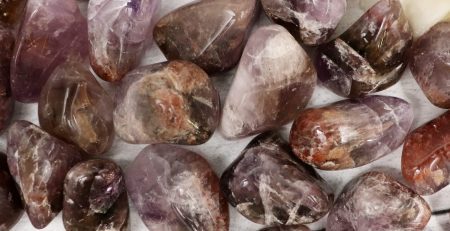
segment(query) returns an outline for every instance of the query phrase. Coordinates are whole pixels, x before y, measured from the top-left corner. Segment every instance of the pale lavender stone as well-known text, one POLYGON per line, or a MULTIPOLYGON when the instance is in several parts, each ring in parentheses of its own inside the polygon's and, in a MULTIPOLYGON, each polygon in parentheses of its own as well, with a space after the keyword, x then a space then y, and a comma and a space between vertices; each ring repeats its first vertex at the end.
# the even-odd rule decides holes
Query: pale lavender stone
POLYGON ((88 25, 90 45, 90 58, 91 64, 95 72, 104 80, 113 82, 121 80, 125 74, 137 66, 145 50, 145 46, 151 42, 152 38, 152 19, 156 10, 160 4, 160 0, 90 0, 88 8, 88 25))
POLYGON ((299 112, 306 106, 312 95, 316 82, 316 72, 310 58, 288 31, 279 25, 272 25, 263 27, 254 32, 246 46, 241 61, 224 106, 221 124, 221 131, 228 138, 242 137, 278 128, 296 118, 299 112))
POLYGON ((59 64, 63 63, 68 59, 79 59, 87 56, 88 52, 87 27, 86 19, 81 14, 77 2, 74 0, 57 1, 53 0, 29 0, 26 7, 26 13, 23 18, 14 51, 14 55, 11 66, 11 83, 13 96, 19 101, 28 103, 37 101, 43 86, 53 71, 59 64))

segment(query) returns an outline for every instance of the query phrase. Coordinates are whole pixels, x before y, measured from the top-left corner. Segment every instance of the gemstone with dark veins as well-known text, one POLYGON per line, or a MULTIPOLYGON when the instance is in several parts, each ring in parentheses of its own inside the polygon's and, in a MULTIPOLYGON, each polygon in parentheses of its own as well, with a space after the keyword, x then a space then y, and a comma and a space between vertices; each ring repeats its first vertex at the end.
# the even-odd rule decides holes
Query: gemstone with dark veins
POLYGON ((90 0, 88 8, 88 25, 90 45, 90 59, 92 68, 102 79, 113 82, 121 80, 126 74, 138 65, 145 50, 146 45, 151 43, 151 39, 152 19, 161 0, 90 0))
POLYGON ((0 1, 0 21, 9 25, 14 26, 19 20, 22 16, 24 12, 25 7, 27 0, 4 0, 0 1))
POLYGON ((154 32, 155 41, 169 60, 179 59, 188 60, 197 64, 208 73, 222 72, 232 68, 237 64, 240 58, 248 36, 254 23, 258 17, 259 7, 259 1, 255 0, 206 0, 204 1, 197 1, 189 5, 180 8, 162 18, 156 25, 154 32))
POLYGON ((330 38, 344 14, 346 10, 347 0, 266 0, 261 0, 261 3, 266 14, 276 23, 285 27, 301 42, 308 45, 316 45, 324 43, 330 38))
POLYGON ((16 224, 22 214, 22 210, 23 208, 21 200, 20 194, 17 189, 14 180, 9 171, 7 161, 7 157, 4 153, 0 153, 0 230, 8 230, 16 224))
POLYGON ((301 113, 292 126, 290 137, 290 144, 295 154, 305 162, 320 169, 329 170, 335 170, 359 167, 376 160, 392 152, 402 144, 411 127, 413 120, 413 112, 410 104, 400 98, 385 96, 370 96, 365 98, 340 101, 321 108, 308 109, 301 113))
POLYGON ((104 153, 109 150, 115 137, 114 133, 113 114, 114 105, 112 100, 108 94, 95 79, 95 78, 86 67, 79 63, 73 62, 67 62, 57 67, 48 80, 41 93, 38 110, 40 124, 43 129, 56 136, 62 139, 77 145, 86 152, 94 155, 104 153))
POLYGON ((411 52, 410 68, 413 75, 419 85, 431 103, 442 108, 450 108, 450 89, 446 86, 450 85, 450 22, 441 22, 432 27, 431 29, 414 42, 411 52))
POLYGON ((407 137, 403 148, 402 161, 402 173, 407 182, 410 183, 415 191, 422 195, 429 195, 434 193, 447 186, 450 182, 450 161, 449 157, 450 143, 450 112, 447 112, 440 116, 411 132, 407 137))
POLYGON ((369 172, 353 180, 346 185, 341 194, 337 199, 328 217, 326 231, 333 231, 379 230, 402 231, 408 230, 415 231, 423 231, 431 216, 431 211, 429 206, 425 200, 413 191, 400 183, 391 177, 381 172, 369 172))
POLYGON ((227 231, 229 224, 228 206, 220 190, 218 178, 206 160, 196 153, 174 146, 163 144, 147 146, 128 168, 126 172, 126 184, 129 195, 140 216, 149 230, 165 230, 169 231, 196 230, 227 231))
POLYGON ((65 230, 70 231, 124 231, 128 230, 129 208, 123 173, 119 166, 110 160, 100 159, 96 159, 80 163, 73 167, 67 174, 64 185, 63 219, 65 230))
POLYGON ((325 86, 340 96, 353 98, 384 90, 397 82, 401 76, 407 64, 406 52, 409 48, 412 42, 412 31, 406 17, 398 0, 380 0, 354 24, 343 34, 338 38, 326 44, 319 46, 316 61, 316 67, 318 72, 318 76, 325 86))
MULTIPOLYGON (((10 86, 10 65, 14 47, 14 35, 11 29, 7 28, 4 24, 0 23, 0 131, 4 130, 8 126, 13 114, 14 108, 14 100, 12 97, 10 86)), ((2 3, 0 0, 0 7, 2 3)))
POLYGON ((194 145, 204 143, 211 137, 217 126, 220 118, 220 101, 219 96, 207 74, 196 65, 187 61, 171 61, 138 68, 129 73, 123 81, 116 98, 117 105, 114 114, 115 132, 125 141, 131 143, 169 143, 194 145))
POLYGON ((269 225, 294 225, 314 222, 327 214, 333 203, 333 194, 331 189, 321 177, 310 167, 295 158, 289 148, 288 143, 275 133, 266 133, 257 137, 245 148, 241 154, 227 169, 223 174, 220 181, 222 190, 227 198, 228 202, 247 218, 254 222, 269 225))
POLYGON ((294 225, 292 226, 277 226, 264 228, 259 231, 309 231, 311 230, 307 227, 303 225, 294 225))
POLYGON ((82 153, 76 148, 52 136, 30 122, 24 121, 16 121, 10 126, 7 138, 7 152, 9 169, 20 189, 29 219, 34 227, 40 229, 45 228, 61 210, 63 201, 63 191, 64 179, 70 168, 83 159, 82 153))
POLYGON ((20 29, 14 50, 14 54, 11 66, 11 80, 12 92, 16 100, 27 103, 37 102, 42 88, 51 74, 57 66, 69 59, 76 60, 87 56, 88 52, 87 25, 86 20, 81 14, 77 2, 74 0, 57 1, 53 0, 28 0, 26 8, 26 12, 22 20, 20 29))
POLYGON ((277 24, 260 28, 253 33, 246 46, 238 69, 224 106, 221 123, 221 131, 228 138, 234 138, 247 136, 269 130, 276 129, 293 120, 298 114, 306 106, 312 95, 316 84, 317 75, 310 58, 288 31, 277 24))

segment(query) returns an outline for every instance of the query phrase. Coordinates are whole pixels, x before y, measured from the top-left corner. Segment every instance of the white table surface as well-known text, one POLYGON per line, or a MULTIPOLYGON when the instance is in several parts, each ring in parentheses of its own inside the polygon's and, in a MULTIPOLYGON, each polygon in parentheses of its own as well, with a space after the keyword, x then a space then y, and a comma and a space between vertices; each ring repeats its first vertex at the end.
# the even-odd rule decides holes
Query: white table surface
MULTIPOLYGON (((428 102, 407 68, 402 78, 397 84, 378 94, 400 97, 412 104, 415 114, 413 129, 436 117, 445 111, 434 106, 428 102)), ((195 151, 206 158, 219 176, 231 162, 235 159, 253 137, 233 141, 225 140, 217 131, 210 141, 203 145, 186 147, 185 148, 195 151)), ((354 169, 330 172, 324 171, 318 171, 321 176, 325 178, 338 194, 349 180, 363 173, 374 169, 386 171, 399 180, 403 182, 400 170, 401 147, 394 152, 368 165, 354 169)), ((146 145, 133 145, 125 143, 117 138, 112 148, 105 156, 112 158, 125 169, 130 163, 146 145)), ((336 34, 342 32, 369 8, 376 0, 348 0, 348 8, 347 13, 337 30, 336 34)), ((255 231, 262 227, 249 221, 238 213, 234 208, 230 206, 230 231, 255 231)), ((37 104, 24 104, 16 103, 14 119, 23 119, 38 124, 37 109, 37 104)), ((433 195, 425 198, 429 203, 434 211, 450 208, 450 202, 448 198, 450 194, 450 186, 433 195)), ((342 99, 318 85, 309 105, 311 107, 327 104, 342 99)), ((439 216, 433 216, 427 227, 426 231, 433 231, 450 230, 450 214, 444 214, 439 216)), ((222 103, 226 96, 227 90, 233 78, 234 71, 213 77, 214 83, 221 93, 222 103)), ((193 1, 194 0, 162 0, 162 4, 158 12, 158 18, 180 6, 193 1)), ((145 57, 142 61, 142 65, 165 61, 164 56, 154 44, 146 53, 145 57)), ((137 214, 131 203, 130 205, 131 212, 130 221, 132 231, 143 231, 147 229, 137 214)), ((415 17, 421 17, 425 23, 435 23, 437 10, 431 8, 423 11, 418 15, 413 15, 415 23, 422 22, 415 17)), ((12 231, 30 231, 35 230, 25 213, 12 231)), ((60 213, 47 227, 41 230, 50 231, 60 231, 64 230, 60 213)), ((326 217, 309 226, 314 230, 322 229, 326 221, 326 217)), ((1 134, 0 139, 0 150, 6 151, 6 134, 1 134)), ((427 1, 421 0, 401 0, 410 4, 421 4, 425 2, 431 5, 434 0, 427 1)), ((255 27, 270 23, 263 13, 255 27)), ((281 129, 282 134, 288 135, 290 124, 281 129)), ((450 10, 450 0, 435 0, 443 3, 450 10)), ((101 82, 109 90, 108 83, 101 82)), ((438 7, 442 12, 442 6, 438 7)))

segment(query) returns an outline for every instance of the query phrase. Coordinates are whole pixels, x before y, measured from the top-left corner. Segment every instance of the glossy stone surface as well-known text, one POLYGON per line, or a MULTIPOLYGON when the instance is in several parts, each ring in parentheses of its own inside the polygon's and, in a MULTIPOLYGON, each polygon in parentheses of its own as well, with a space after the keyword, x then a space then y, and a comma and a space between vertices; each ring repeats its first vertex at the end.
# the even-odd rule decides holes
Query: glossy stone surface
POLYGON ((26 121, 16 121, 10 126, 7 138, 7 152, 9 169, 20 189, 26 209, 29 218, 34 227, 40 229, 46 227, 50 221, 62 210, 64 178, 69 169, 82 159, 82 155, 75 147, 64 142, 50 135, 37 126, 26 121))
POLYGON ((23 208, 20 195, 16 187, 14 180, 9 171, 7 163, 7 157, 4 153, 0 153, 0 230, 8 230, 16 224, 22 214, 22 210, 23 208))
POLYGON ((290 144, 295 154, 305 162, 320 169, 329 170, 334 170, 358 167, 367 164, 392 152, 402 144, 412 124, 413 118, 413 112, 410 104, 401 99, 387 96, 370 96, 366 98, 340 101, 321 108, 308 109, 301 113, 293 125, 290 134, 290 144))
MULTIPOLYGON (((14 37, 13 32, 4 25, 0 23, 0 131, 2 131, 8 126, 13 114, 14 108, 14 100, 12 97, 10 86, 10 64, 12 56, 14 45, 14 37)), ((1 6, 2 2, 0 2, 0 10, 1 6)))
POLYGON ((138 68, 127 75, 118 91, 116 101, 117 105, 114 114, 115 131, 122 139, 130 143, 170 143, 194 145, 206 142, 212 135, 217 126, 220 115, 220 107, 219 96, 207 74, 195 64, 185 61, 172 61, 138 68))
POLYGON ((25 6, 27 0, 4 0, 0 1, 0 21, 7 24, 12 25, 16 24, 20 18, 23 14, 25 6))
POLYGON ((114 139, 113 111, 114 107, 113 102, 108 94, 95 79, 88 69, 79 63, 68 62, 57 67, 48 80, 41 93, 38 110, 40 126, 50 133, 67 141, 77 145, 86 152, 94 155, 104 153, 109 150, 114 139))
POLYGON ((337 94, 344 97, 357 97, 383 90, 389 87, 397 82, 406 66, 406 52, 411 45, 412 37, 412 32, 407 19, 404 14, 400 3, 396 0, 380 0, 343 34, 338 38, 326 44, 319 46, 316 61, 316 67, 318 72, 318 76, 325 86, 337 94))
POLYGON ((260 28, 253 33, 247 44, 234 80, 227 97, 222 116, 221 125, 221 131, 227 138, 233 138, 246 136, 277 128, 295 119, 298 114, 307 104, 313 93, 317 77, 313 64, 306 53, 286 29, 277 25, 272 25, 260 28))
POLYGON ((330 38, 345 12, 347 4, 346 0, 317 0, 313 1, 307 0, 261 0, 261 3, 266 14, 275 22, 285 27, 297 38, 303 43, 309 45, 317 45, 323 43, 330 38))
POLYGON ((411 53, 410 69, 417 82, 431 103, 442 108, 450 108, 450 91, 447 87, 450 83, 450 22, 441 22, 432 27, 432 28, 417 40, 414 43, 411 53))
POLYGON ((26 8, 26 12, 22 21, 16 44, 14 51, 14 56, 11 65, 11 82, 13 95, 17 101, 28 103, 33 102, 37 102, 42 88, 45 83, 53 71, 59 64, 63 63, 68 59, 78 59, 87 56, 88 52, 87 27, 86 19, 82 16, 75 0, 56 1, 52 0, 28 0, 26 8))
POLYGON ((212 73, 225 71, 234 67, 238 62, 240 58, 248 36, 254 23, 257 18, 259 10, 258 0, 208 0, 204 1, 199 1, 180 8, 162 18, 156 25, 154 32, 155 41, 169 60, 180 59, 187 60, 195 63, 207 72, 212 73))
POLYGON ((64 185, 63 221, 66 231, 124 231, 128 230, 129 209, 127 195, 125 187, 124 177, 122 171, 118 165, 111 161, 103 159, 96 159, 80 163, 73 167, 67 174, 64 185))
POLYGON ((346 185, 341 194, 336 201, 328 217, 326 231, 333 231, 379 230, 402 231, 406 230, 417 231, 424 230, 430 218, 431 214, 430 208, 425 200, 408 188, 389 176, 381 172, 369 172, 353 180, 346 185))
POLYGON ((311 230, 307 227, 302 225, 296 225, 294 226, 284 226, 270 227, 259 230, 261 231, 309 231, 311 230))
POLYGON ((184 230, 205 230, 224 231, 228 230, 229 223, 228 206, 225 199, 220 191, 218 178, 206 160, 197 154, 193 152, 174 146, 162 144, 147 146, 128 168, 126 172, 126 182, 129 195, 140 216, 149 230, 179 231, 184 230))
POLYGON ((152 19, 157 8, 161 0, 142 0, 138 1, 134 0, 90 0, 88 8, 88 25, 90 45, 90 61, 94 71, 103 79, 111 82, 120 80, 130 71, 138 65, 145 50, 146 45, 150 43, 149 39, 151 39, 152 19))
POLYGON ((415 191, 422 195, 427 195, 435 193, 450 183, 450 162, 448 152, 450 148, 450 112, 447 112, 440 116, 411 132, 407 137, 403 148, 402 161, 402 172, 406 181, 412 185, 415 191))
POLYGON ((237 209, 240 213, 253 222, 269 225, 291 225, 309 223, 316 221, 327 214, 333 203, 333 197, 332 190, 320 176, 311 168, 303 163, 293 156, 287 143, 279 135, 272 133, 266 133, 257 137, 243 150, 241 154, 227 169, 223 174, 220 181, 222 190, 227 198, 228 202, 237 209))

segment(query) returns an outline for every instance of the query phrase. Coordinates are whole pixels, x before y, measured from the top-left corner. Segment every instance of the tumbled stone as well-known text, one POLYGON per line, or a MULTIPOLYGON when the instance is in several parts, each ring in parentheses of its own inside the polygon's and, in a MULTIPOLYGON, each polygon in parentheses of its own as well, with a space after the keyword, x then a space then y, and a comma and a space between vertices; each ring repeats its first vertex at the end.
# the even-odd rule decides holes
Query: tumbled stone
POLYGON ((152 19, 157 8, 161 0, 145 0, 141 1, 119 0, 90 0, 88 8, 88 22, 90 46, 90 59, 93 70, 104 80, 113 82, 121 80, 126 74, 138 65, 145 50, 145 44, 150 43, 147 38, 151 38, 152 19))
POLYGON ((4 153, 0 153, 0 230, 8 230, 16 224, 22 214, 23 207, 21 202, 21 198, 19 193, 17 190, 14 180, 9 171, 7 163, 7 157, 4 153))
POLYGON ((275 22, 285 27, 301 42, 308 45, 317 45, 325 42, 330 38, 345 12, 347 3, 346 0, 321 0, 317 1, 303 0, 261 0, 261 3, 266 14, 275 22))
POLYGON ((260 28, 253 33, 247 44, 234 80, 227 97, 222 116, 221 125, 221 131, 227 138, 233 138, 246 136, 277 128, 295 119, 298 114, 307 104, 313 93, 317 78, 315 69, 307 54, 283 26, 273 25, 260 28))
POLYGON ((224 231, 228 230, 229 221, 228 206, 225 199, 220 191, 219 180, 207 161, 196 153, 174 146, 162 144, 147 146, 128 168, 126 172, 126 184, 129 195, 143 221, 150 230, 205 230, 224 231))
POLYGON ((122 83, 116 99, 117 106, 114 112, 114 122, 116 133, 124 140, 130 143, 155 143, 200 144, 206 142, 212 135, 217 126, 220 115, 220 107, 219 96, 207 74, 200 68, 194 64, 186 61, 172 61, 138 68, 128 74, 122 83))
POLYGON ((282 226, 270 227, 259 230, 261 231, 309 231, 311 230, 307 227, 302 225, 295 225, 293 226, 282 226))
POLYGON ((320 169, 333 170, 352 168, 362 166, 378 159, 392 152, 402 144, 412 124, 413 118, 413 112, 410 104, 401 99, 387 96, 370 96, 365 98, 340 101, 321 108, 308 109, 301 113, 292 126, 290 137, 290 144, 295 154, 305 162, 320 169))
POLYGON ((208 0, 204 1, 197 1, 189 5, 180 8, 162 18, 156 25, 154 32, 155 41, 169 60, 180 59, 187 60, 193 62, 209 73, 221 72, 233 68, 238 62, 240 58, 248 36, 254 23, 258 17, 259 7, 257 0, 208 0))
POLYGON ((412 33, 407 19, 404 14, 400 3, 396 0, 380 0, 354 24, 343 34, 338 38, 326 44, 319 46, 316 61, 316 67, 318 72, 318 76, 325 86, 337 94, 344 97, 357 97, 383 90, 389 87, 397 82, 401 76, 407 64, 406 59, 406 52, 410 46, 412 39, 412 33))
POLYGON ((434 26, 427 32, 417 40, 414 43, 411 53, 410 69, 414 77, 430 102, 439 107, 444 108, 450 108, 450 91, 447 87, 450 82, 450 22, 442 22, 434 26))
POLYGON ((4 0, 0 1, 0 21, 9 25, 13 26, 18 22, 20 18, 23 14, 25 6, 27 0, 4 0))
POLYGON ((406 181, 412 185, 415 191, 422 195, 427 195, 432 194, 447 186, 450 182, 450 169, 448 151, 450 148, 450 112, 447 112, 440 116, 420 127, 416 129, 407 136, 403 149, 402 160, 402 172, 406 181))
POLYGON ((303 163, 293 156, 287 143, 275 133, 266 133, 257 137, 243 150, 241 154, 227 169, 223 174, 220 181, 222 190, 227 198, 228 202, 247 218, 254 222, 269 225, 294 225, 314 222, 327 214, 333 203, 333 194, 331 189, 321 177, 311 168, 303 163))
POLYGON ((128 227, 129 209, 124 179, 121 168, 113 162, 105 159, 96 159, 80 163, 73 167, 67 174, 64 185, 63 221, 65 229, 69 231, 126 231, 128 227))
POLYGON ((424 229, 430 219, 431 213, 430 208, 424 199, 408 188, 389 176, 381 172, 369 172, 353 180, 347 184, 333 206, 328 217, 326 231, 345 231, 368 230, 404 230, 419 231, 424 229))
POLYGON ((43 129, 56 136, 62 139, 77 145, 86 152, 90 154, 102 154, 109 150, 114 139, 113 110, 114 108, 113 101, 107 93, 100 85, 86 67, 79 63, 69 62, 63 64, 56 68, 45 85, 41 93, 38 110, 40 124, 43 129))
POLYGON ((87 27, 86 19, 81 15, 76 0, 70 0, 59 1, 49 0, 28 0, 26 8, 26 12, 22 20, 20 29, 14 52, 14 56, 11 65, 11 83, 13 95, 17 101, 28 103, 33 102, 37 102, 42 88, 50 75, 57 66, 69 59, 78 59, 87 56, 88 52, 87 27))
MULTIPOLYGON (((10 66, 14 44, 14 36, 12 31, 2 24, 0 22, 0 131, 4 130, 8 126, 14 110, 14 100, 12 97, 10 86, 10 66)), ((0 1, 0 9, 3 2, 0 1)))
POLYGON ((16 121, 10 126, 7 141, 7 152, 9 169, 20 189, 28 216, 33 226, 39 229, 46 227, 50 221, 62 210, 64 178, 69 169, 82 159, 82 155, 75 147, 64 142, 52 136, 30 122, 24 121, 16 121))

